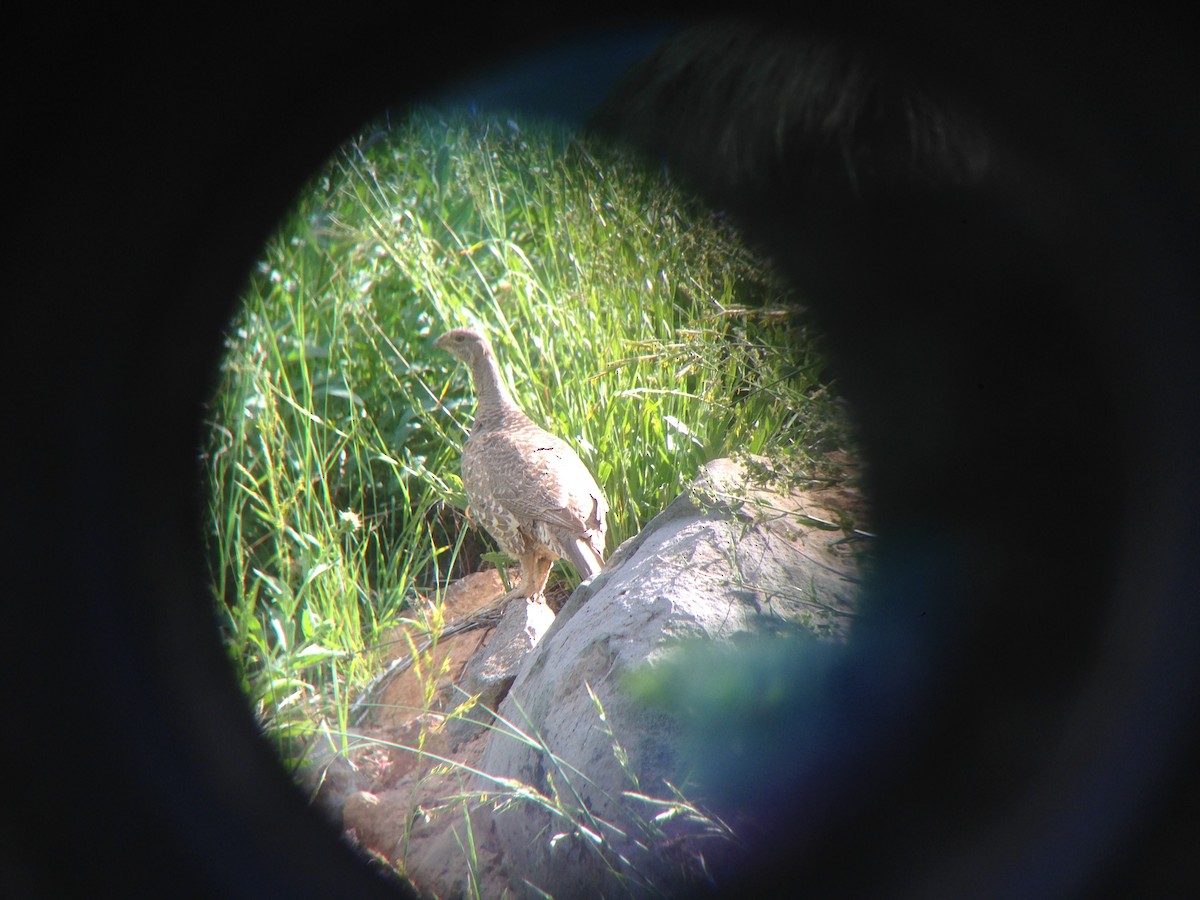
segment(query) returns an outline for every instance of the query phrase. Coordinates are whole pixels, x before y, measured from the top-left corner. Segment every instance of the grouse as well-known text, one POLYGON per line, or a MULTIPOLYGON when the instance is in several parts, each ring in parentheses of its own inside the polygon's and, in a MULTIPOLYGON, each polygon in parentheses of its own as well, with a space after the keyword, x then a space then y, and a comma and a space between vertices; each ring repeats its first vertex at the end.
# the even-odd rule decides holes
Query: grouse
POLYGON ((509 596, 541 600, 553 561, 565 557, 585 580, 602 570, 608 505, 593 476, 567 443, 534 424, 513 401, 500 376, 495 354, 485 336, 472 329, 458 328, 441 335, 434 343, 470 366, 477 398, 475 422, 462 451, 461 471, 472 514, 496 540, 503 550, 520 561, 522 577, 519 585, 509 596))

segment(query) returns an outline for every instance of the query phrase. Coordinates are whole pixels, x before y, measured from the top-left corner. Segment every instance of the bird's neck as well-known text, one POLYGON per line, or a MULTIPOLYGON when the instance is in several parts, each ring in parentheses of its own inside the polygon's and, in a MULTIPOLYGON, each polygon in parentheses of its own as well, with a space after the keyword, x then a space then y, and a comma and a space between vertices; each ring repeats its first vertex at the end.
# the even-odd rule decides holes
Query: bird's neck
POLYGON ((488 352, 473 361, 472 372, 477 397, 476 422, 503 418, 507 413, 520 411, 513 401, 501 377, 495 356, 488 352))

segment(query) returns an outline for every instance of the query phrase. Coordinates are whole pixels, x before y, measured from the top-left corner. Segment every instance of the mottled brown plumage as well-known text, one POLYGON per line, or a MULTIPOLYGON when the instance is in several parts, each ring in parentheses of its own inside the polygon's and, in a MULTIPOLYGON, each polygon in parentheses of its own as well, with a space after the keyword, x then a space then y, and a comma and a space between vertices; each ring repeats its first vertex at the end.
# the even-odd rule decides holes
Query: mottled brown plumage
POLYGON ((522 581, 512 596, 540 599, 554 559, 566 558, 584 579, 602 570, 608 504, 595 480, 568 444, 533 423, 514 403, 500 377, 494 353, 484 335, 470 329, 455 329, 439 337, 434 345, 449 352, 470 366, 477 397, 476 420, 462 452, 462 478, 473 516, 490 532, 504 551, 521 561, 522 581))

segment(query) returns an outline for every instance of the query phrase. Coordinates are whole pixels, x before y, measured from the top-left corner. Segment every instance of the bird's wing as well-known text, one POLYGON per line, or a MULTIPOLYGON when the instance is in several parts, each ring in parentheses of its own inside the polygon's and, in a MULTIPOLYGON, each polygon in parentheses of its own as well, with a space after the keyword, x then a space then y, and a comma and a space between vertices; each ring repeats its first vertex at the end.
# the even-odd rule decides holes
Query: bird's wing
POLYGON ((463 485, 471 497, 486 497, 520 519, 547 524, 565 529, 572 536, 598 530, 603 538, 607 505, 593 477, 572 449, 562 440, 531 424, 525 427, 472 435, 464 449, 462 467, 463 485))

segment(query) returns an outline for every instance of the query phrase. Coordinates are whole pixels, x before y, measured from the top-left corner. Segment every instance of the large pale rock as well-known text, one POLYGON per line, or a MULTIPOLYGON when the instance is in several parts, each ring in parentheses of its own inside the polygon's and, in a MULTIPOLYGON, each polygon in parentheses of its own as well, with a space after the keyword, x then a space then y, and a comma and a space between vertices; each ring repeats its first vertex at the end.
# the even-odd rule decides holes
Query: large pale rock
POLYGON ((494 777, 512 779, 538 792, 531 798, 498 805, 507 795, 491 779, 475 779, 474 789, 493 792, 475 814, 475 839, 498 855, 511 890, 518 896, 540 896, 538 890, 562 897, 618 896, 685 889, 704 875, 696 852, 719 858, 730 845, 698 837, 703 826, 683 816, 651 826, 647 824, 659 810, 624 793, 630 791, 665 799, 686 782, 678 722, 668 713, 634 702, 622 677, 663 658, 681 638, 724 639, 781 622, 799 623, 833 640, 844 636, 856 596, 856 569, 837 510, 817 496, 774 482, 761 461, 717 461, 706 466, 696 485, 617 551, 599 576, 577 590, 535 649, 527 657, 498 712, 527 738, 496 732, 491 733, 478 768, 494 777), (565 808, 582 829, 554 811, 565 808))

